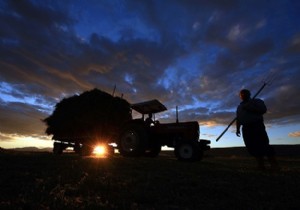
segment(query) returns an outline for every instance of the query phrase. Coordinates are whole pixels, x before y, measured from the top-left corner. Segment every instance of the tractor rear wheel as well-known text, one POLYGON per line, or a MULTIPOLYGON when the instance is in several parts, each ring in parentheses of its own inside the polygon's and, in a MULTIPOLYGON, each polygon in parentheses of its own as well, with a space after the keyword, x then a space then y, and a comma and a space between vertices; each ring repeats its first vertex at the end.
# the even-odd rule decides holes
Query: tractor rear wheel
POLYGON ((125 127, 121 133, 119 140, 118 147, 120 154, 126 157, 134 157, 143 155, 145 152, 148 138, 146 130, 143 125, 133 124, 125 127))
POLYGON ((177 144, 174 151, 176 156, 178 160, 185 161, 196 161, 201 159, 202 155, 201 155, 202 153, 200 149, 197 144, 196 144, 192 142, 181 142, 177 144))

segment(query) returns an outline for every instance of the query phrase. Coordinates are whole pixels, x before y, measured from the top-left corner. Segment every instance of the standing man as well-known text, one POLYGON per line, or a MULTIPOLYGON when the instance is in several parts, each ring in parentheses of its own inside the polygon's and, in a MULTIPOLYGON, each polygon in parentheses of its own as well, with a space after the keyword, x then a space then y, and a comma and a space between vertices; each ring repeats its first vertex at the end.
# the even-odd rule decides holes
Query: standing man
POLYGON ((269 144, 269 139, 265 128, 263 116, 266 113, 267 109, 263 100, 259 99, 251 99, 251 94, 249 90, 245 89, 240 91, 240 97, 242 101, 237 108, 236 135, 240 138, 240 128, 242 125, 242 134, 244 141, 246 147, 250 155, 254 156, 257 159, 258 169, 263 170, 265 169, 264 160, 265 155, 268 159, 272 169, 276 170, 279 168, 277 162, 275 158, 275 153, 273 149, 269 144))

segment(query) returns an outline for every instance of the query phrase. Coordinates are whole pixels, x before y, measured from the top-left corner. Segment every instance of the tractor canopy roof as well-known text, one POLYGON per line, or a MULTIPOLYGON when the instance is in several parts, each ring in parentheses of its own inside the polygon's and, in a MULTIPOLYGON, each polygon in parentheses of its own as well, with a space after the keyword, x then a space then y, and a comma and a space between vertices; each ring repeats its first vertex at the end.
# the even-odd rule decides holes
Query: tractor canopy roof
POLYGON ((142 114, 158 113, 164 111, 168 109, 161 103, 156 99, 153 100, 147 101, 139 103, 133 104, 131 106, 132 109, 142 114))

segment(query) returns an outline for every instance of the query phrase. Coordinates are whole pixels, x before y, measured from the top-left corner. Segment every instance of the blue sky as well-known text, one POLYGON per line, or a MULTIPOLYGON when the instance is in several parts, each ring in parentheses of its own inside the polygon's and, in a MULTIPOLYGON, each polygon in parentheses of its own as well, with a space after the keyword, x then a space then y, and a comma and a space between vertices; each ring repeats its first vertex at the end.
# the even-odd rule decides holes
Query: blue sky
POLYGON ((264 80, 276 75, 272 84, 264 89, 260 96, 268 107, 268 113, 264 116, 271 144, 300 144, 300 98, 298 97, 300 88, 300 5, 299 1, 275 0, 271 2, 262 0, 243 1, 235 0, 163 0, 144 1, 136 0, 121 1, 81 0, 54 1, 50 0, 7 1, 1 0, 0 5, 0 126, 0 147, 52 146, 51 136, 45 136, 45 125, 40 121, 51 114, 56 103, 65 97, 96 88, 112 93, 115 84, 117 95, 124 94, 124 98, 131 103, 158 98, 169 110, 157 116, 161 122, 175 122, 175 107, 179 106, 179 121, 197 120, 200 125, 201 138, 212 140, 212 147, 220 147, 243 146, 243 140, 235 136, 235 129, 233 125, 218 143, 215 140, 235 116, 235 110, 239 102, 238 93, 241 88, 248 88, 254 94, 262 84, 264 80))

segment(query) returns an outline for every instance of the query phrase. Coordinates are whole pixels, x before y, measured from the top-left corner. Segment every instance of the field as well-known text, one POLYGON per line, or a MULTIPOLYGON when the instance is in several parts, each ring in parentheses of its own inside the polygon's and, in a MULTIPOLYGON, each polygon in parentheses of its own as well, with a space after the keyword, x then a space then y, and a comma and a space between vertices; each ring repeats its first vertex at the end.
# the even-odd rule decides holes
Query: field
POLYGON ((81 157, 74 154, 65 154, 58 156, 45 152, 26 152, 4 151, 0 152, 0 209, 125 209, 162 209, 166 210, 203 209, 299 209, 300 163, 299 146, 280 148, 278 159, 281 167, 280 171, 267 170, 263 172, 256 170, 254 160, 246 154, 243 149, 215 149, 207 152, 203 160, 199 162, 187 163, 177 161, 171 152, 162 152, 158 158, 124 158, 116 154, 111 158, 81 157))

